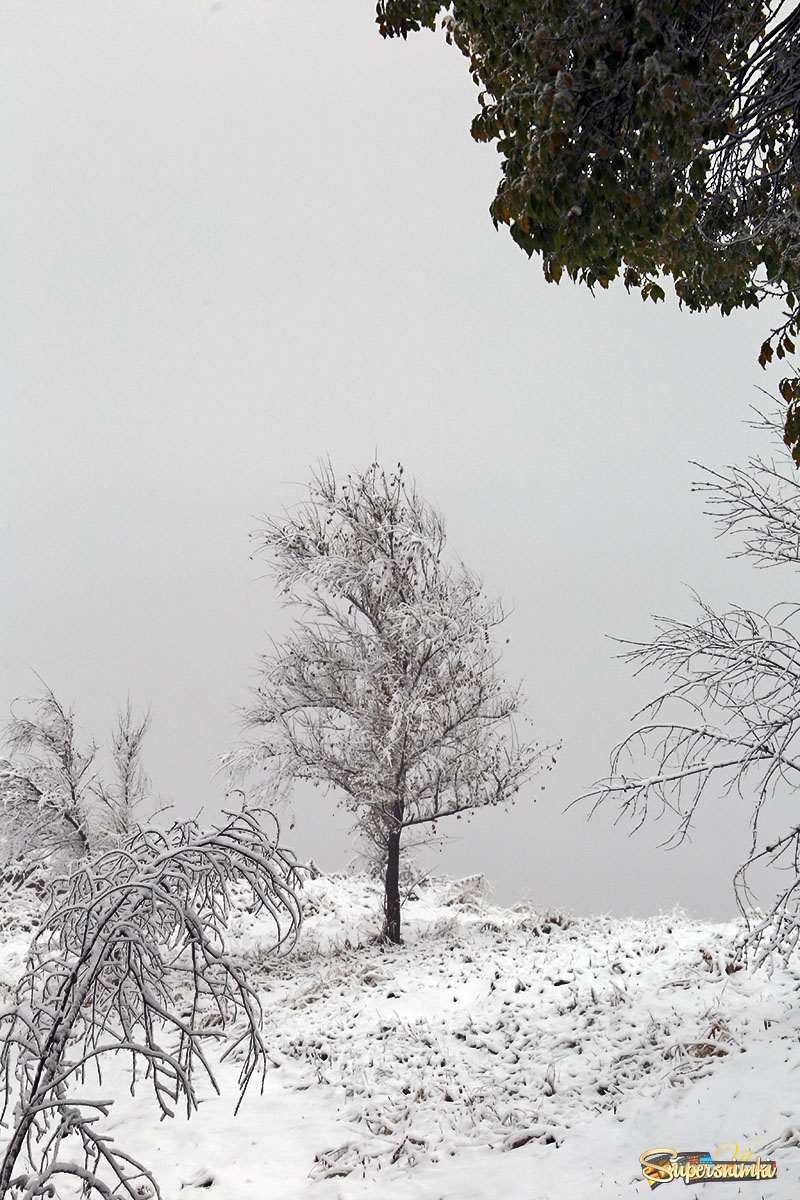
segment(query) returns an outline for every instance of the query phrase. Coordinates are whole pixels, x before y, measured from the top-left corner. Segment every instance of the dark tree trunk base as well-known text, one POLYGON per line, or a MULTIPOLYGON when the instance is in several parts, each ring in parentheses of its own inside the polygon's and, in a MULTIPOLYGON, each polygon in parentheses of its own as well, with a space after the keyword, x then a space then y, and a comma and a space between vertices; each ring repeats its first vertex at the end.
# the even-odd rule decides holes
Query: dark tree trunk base
POLYGON ((401 944, 401 928, 399 878, 400 830, 390 832, 388 837, 385 881, 384 924, 382 934, 383 939, 394 944, 401 944))

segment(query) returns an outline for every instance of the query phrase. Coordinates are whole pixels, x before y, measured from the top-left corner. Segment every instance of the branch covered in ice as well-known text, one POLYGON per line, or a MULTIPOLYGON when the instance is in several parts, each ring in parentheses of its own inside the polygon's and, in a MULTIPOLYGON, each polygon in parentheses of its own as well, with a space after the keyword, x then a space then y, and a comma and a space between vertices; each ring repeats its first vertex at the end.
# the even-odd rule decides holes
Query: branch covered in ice
POLYGON ((108 1052, 128 1051, 149 1082, 163 1116, 172 1116, 180 1103, 189 1115, 197 1106, 195 1080, 198 1070, 218 1090, 207 1048, 209 1040, 226 1038, 232 1029, 240 1061, 240 1102, 254 1073, 265 1068, 266 1047, 260 1031, 260 1004, 242 966, 226 951, 225 928, 233 884, 248 887, 254 907, 272 916, 276 949, 288 943, 299 929, 298 875, 293 857, 278 845, 277 824, 270 836, 256 812, 244 810, 210 833, 202 833, 194 822, 177 824, 166 834, 152 828, 135 831, 121 847, 93 859, 67 880, 58 881, 11 1008, 0 1016, 0 1083, 3 1119, 12 1121, 12 1132, 0 1170, 0 1192, 22 1200, 52 1193, 52 1179, 65 1172, 81 1179, 84 1194, 141 1196, 144 1181, 158 1194, 153 1174, 97 1129, 98 1118, 107 1115, 110 1100, 71 1099, 70 1092, 94 1067, 101 1086, 101 1059, 108 1052), (78 1163, 61 1158, 65 1140, 81 1149, 78 1163))

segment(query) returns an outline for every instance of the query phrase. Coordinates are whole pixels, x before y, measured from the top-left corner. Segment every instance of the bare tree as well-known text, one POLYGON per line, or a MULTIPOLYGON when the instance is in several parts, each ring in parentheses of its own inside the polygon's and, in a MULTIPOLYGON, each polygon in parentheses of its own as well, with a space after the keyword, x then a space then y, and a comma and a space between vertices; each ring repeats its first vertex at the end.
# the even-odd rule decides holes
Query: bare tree
POLYGON ((168 834, 150 828, 132 834, 122 847, 106 852, 56 887, 13 1006, 0 1017, 0 1089, 4 1090, 3 1118, 13 1117, 13 1128, 0 1171, 0 1195, 26 1200, 55 1194, 59 1175, 79 1179, 83 1195, 142 1197, 145 1182, 161 1195, 152 1173, 97 1126, 112 1102, 70 1094, 94 1068, 100 1084, 103 1055, 126 1050, 143 1069, 163 1116, 171 1116, 180 1102, 189 1114, 198 1106, 194 1080, 199 1070, 219 1091, 206 1047, 210 1040, 224 1038, 232 1021, 237 1020, 236 1036, 226 1053, 238 1047, 240 1100, 254 1073, 266 1065, 258 999, 243 967, 225 951, 225 927, 233 884, 249 887, 254 909, 264 910, 274 920, 276 948, 298 930, 301 917, 294 859, 266 831, 254 811, 244 811, 210 833, 201 833, 193 822, 176 825, 168 834))
POLYGON ((88 853, 92 835, 89 797, 92 793, 93 769, 98 747, 92 738, 84 746, 78 743, 73 709, 62 705, 48 686, 42 682, 42 695, 15 699, 11 707, 11 719, 4 729, 5 741, 12 755, 23 756, 25 774, 40 798, 35 819, 31 810, 31 818, 45 828, 49 822, 59 840, 63 836, 58 827, 63 824, 70 830, 77 854, 88 853))
POLYGON ((111 751, 114 769, 114 780, 110 785, 98 784, 97 793, 106 809, 106 819, 110 821, 111 830, 117 837, 124 837, 132 832, 136 824, 136 812, 150 797, 150 781, 142 765, 141 759, 144 738, 150 727, 150 711, 136 717, 129 697, 125 707, 119 711, 116 726, 112 734, 111 751))
POLYGON ((520 708, 520 695, 497 676, 499 654, 492 634, 505 618, 500 605, 485 598, 480 580, 461 564, 446 562, 443 519, 404 480, 402 466, 391 474, 374 464, 339 485, 329 464, 312 476, 307 499, 283 518, 266 520, 256 536, 259 548, 272 558, 275 583, 286 602, 304 613, 290 636, 261 660, 260 683, 243 717, 252 740, 227 757, 228 765, 241 772, 266 770, 268 786, 280 789, 302 779, 333 787, 356 817, 357 827, 381 860, 385 889, 384 937, 400 941, 400 851, 404 832, 425 827, 432 832, 445 817, 458 817, 478 807, 510 802, 541 761, 552 757, 515 737, 513 718, 520 708))
POLYGON ((13 761, 0 760, 0 799, 6 814, 6 849, 14 856, 20 848, 44 857, 67 853, 70 858, 80 858, 114 838, 126 837, 136 826, 136 811, 150 796, 150 782, 141 764, 143 741, 150 724, 149 712, 137 717, 129 700, 119 712, 110 747, 110 775, 105 769, 95 739, 79 739, 73 708, 63 705, 43 680, 41 695, 16 699, 11 706, 11 718, 3 733, 13 761))
MULTIPOLYGON (((779 604, 763 615, 739 607, 720 614, 698 599, 700 616, 692 623, 659 617, 657 635, 651 642, 629 643, 625 656, 640 670, 656 666, 666 677, 668 685, 635 719, 646 718, 611 754, 611 773, 587 794, 597 805, 612 798, 620 801, 620 812, 641 825, 653 812, 671 814, 674 826, 669 842, 675 845, 687 836, 703 796, 738 794, 753 805, 750 852, 734 878, 737 901, 749 924, 749 942, 759 962, 774 951, 787 956, 800 939, 800 824, 794 823, 780 835, 765 841, 760 834, 764 805, 782 795, 792 795, 800 785, 800 606, 792 602, 779 604), (767 905, 759 908, 750 882, 754 869, 769 865, 784 868, 782 884, 767 905)), ((694 487, 705 495, 708 510, 722 531, 742 539, 737 554, 750 557, 759 567, 800 566, 800 480, 782 441, 782 421, 759 414, 757 425, 773 435, 780 458, 752 457, 745 468, 731 467, 719 473, 702 467, 704 478, 694 487)))

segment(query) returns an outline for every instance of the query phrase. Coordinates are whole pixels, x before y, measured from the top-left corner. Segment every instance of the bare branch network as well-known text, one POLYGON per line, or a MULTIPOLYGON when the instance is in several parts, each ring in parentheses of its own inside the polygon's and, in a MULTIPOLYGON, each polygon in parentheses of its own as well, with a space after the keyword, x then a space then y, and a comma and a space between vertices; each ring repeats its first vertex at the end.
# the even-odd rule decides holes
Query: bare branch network
MULTIPOLYGON (((597 783, 583 799, 592 800, 592 811, 613 797, 637 829, 652 814, 671 817, 673 828, 667 844, 679 843, 689 834, 698 806, 707 793, 722 800, 736 794, 752 807, 749 855, 735 875, 736 900, 749 923, 749 942, 759 962, 774 952, 788 956, 800 940, 800 824, 764 841, 761 832, 766 804, 776 796, 796 794, 800 781, 800 606, 789 602, 775 605, 765 616, 739 607, 720 614, 697 598, 700 614, 693 623, 658 617, 656 638, 647 643, 629 643, 625 655, 638 672, 655 667, 669 685, 634 718, 641 723, 612 753, 609 776, 597 783), (750 882, 754 868, 769 865, 782 869, 782 883, 768 904, 760 906, 750 882)), ((800 565, 800 484, 788 453, 782 448, 781 460, 752 458, 746 468, 708 471, 697 485, 722 533, 738 535, 744 545, 737 551, 761 566, 800 565)), ((781 445, 781 421, 759 415, 759 425, 781 445)))
POLYGON ((234 1035, 223 1057, 235 1050, 241 1061, 239 1103, 254 1074, 265 1067, 266 1047, 260 1031, 260 1005, 243 967, 225 951, 225 928, 232 888, 239 883, 251 891, 253 905, 273 917, 276 949, 296 934, 301 921, 295 860, 267 832, 255 812, 245 810, 211 833, 202 833, 194 823, 177 824, 166 834, 151 828, 134 832, 121 848, 106 852, 57 885, 12 1007, 1 1016, 0 1082, 3 1122, 11 1121, 11 1134, 0 1169, 0 1195, 26 1200, 53 1195, 58 1176, 69 1175, 81 1180, 83 1194, 139 1200, 151 1190, 161 1195, 153 1173, 102 1132, 101 1118, 108 1116, 111 1100, 85 1095, 86 1076, 93 1076, 102 1088, 102 1062, 107 1053, 129 1052, 136 1073, 148 1081, 163 1116, 171 1116, 181 1104, 189 1115, 197 1106, 195 1079, 199 1071, 218 1091, 208 1043, 234 1035))

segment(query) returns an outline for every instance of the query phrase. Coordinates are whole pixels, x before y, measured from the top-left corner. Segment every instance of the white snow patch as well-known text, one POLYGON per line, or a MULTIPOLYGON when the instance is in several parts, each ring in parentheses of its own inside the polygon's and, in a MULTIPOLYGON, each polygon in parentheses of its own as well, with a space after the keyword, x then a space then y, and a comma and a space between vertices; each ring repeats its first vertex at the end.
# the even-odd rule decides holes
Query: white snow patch
MULTIPOLYGON (((361 876, 313 879, 305 888, 306 923, 295 951, 277 960, 267 952, 275 931, 240 903, 230 918, 231 945, 259 984, 272 1059, 261 1095, 255 1080, 236 1117, 236 1062, 219 1064, 220 1097, 205 1087, 199 1113, 160 1123, 144 1082, 130 1096, 125 1063, 115 1059, 103 1075, 103 1093, 117 1097, 108 1124, 121 1145, 152 1168, 167 1200, 205 1196, 213 1200, 343 1200, 390 1195, 396 1200, 565 1200, 574 1196, 650 1194, 638 1164, 641 1153, 658 1147, 711 1152, 733 1142, 778 1160, 778 1178, 761 1184, 727 1184, 724 1196, 784 1200, 796 1196, 800 1157, 796 1099, 800 1085, 800 1021, 797 966, 775 967, 771 975, 735 968, 732 951, 738 927, 703 924, 674 913, 642 921, 541 914, 526 904, 507 911, 490 906, 481 879, 431 881, 403 906, 404 945, 379 944, 380 887, 361 876)), ((17 934, 0 946, 0 984, 21 959, 17 934)), ((681 1195, 704 1196, 703 1184, 685 1191, 681 1195)))

